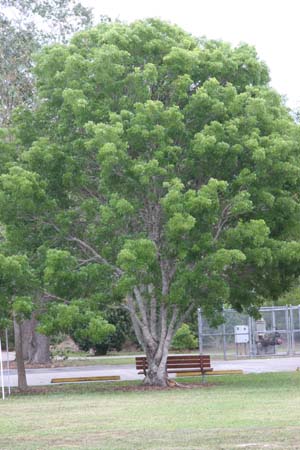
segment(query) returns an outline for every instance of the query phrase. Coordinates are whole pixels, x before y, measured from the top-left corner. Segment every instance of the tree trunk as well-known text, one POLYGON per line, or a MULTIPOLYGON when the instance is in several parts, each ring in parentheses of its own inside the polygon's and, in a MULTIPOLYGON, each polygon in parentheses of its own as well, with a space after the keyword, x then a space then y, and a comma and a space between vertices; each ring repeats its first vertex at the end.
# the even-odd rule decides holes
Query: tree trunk
POLYGON ((147 352, 147 356, 148 368, 144 381, 145 385, 165 387, 169 386, 168 385, 168 376, 166 368, 167 357, 168 355, 168 350, 166 349, 165 355, 164 353, 159 361, 151 352, 147 352))
POLYGON ((22 348, 22 325, 14 317, 14 333, 15 341, 16 361, 17 365, 18 381, 18 388, 21 390, 26 390, 28 386, 27 384, 26 373, 23 355, 22 348))
POLYGON ((33 364, 45 364, 50 362, 50 344, 49 339, 47 336, 37 333, 35 330, 38 324, 38 323, 34 316, 29 320, 27 320, 22 323, 22 329, 23 343, 22 341, 23 355, 24 359, 33 364))
MULTIPOLYGON (((170 305, 162 301, 158 304, 154 294, 154 290, 152 286, 148 286, 148 290, 143 286, 133 288, 133 295, 126 296, 126 306, 129 311, 135 333, 138 341, 146 353, 148 367, 144 381, 145 385, 168 387, 167 361, 168 353, 172 338, 184 319, 186 314, 190 312, 192 305, 187 308, 186 312, 180 315, 177 305, 170 305)), ((165 288, 164 296, 167 292, 167 288, 165 288)))
MULTIPOLYGON (((147 385, 164 387, 168 386, 168 378, 166 366, 168 353, 172 338, 176 330, 176 324, 178 313, 177 306, 173 305, 169 311, 166 304, 162 303, 158 306, 156 300, 153 295, 150 302, 142 295, 143 289, 135 287, 133 296, 127 295, 127 303, 134 329, 137 338, 146 353, 148 366, 144 382, 147 385)), ((148 291, 150 295, 154 293, 152 287, 148 291)))

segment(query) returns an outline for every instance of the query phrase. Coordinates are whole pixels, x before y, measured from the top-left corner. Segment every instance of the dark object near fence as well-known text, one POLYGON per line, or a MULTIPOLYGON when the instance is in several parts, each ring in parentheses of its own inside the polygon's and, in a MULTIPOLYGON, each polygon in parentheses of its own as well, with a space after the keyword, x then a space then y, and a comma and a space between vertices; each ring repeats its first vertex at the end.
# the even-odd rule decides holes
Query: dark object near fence
POLYGON ((281 345, 283 341, 282 342, 281 336, 279 332, 275 332, 273 333, 260 334, 258 335, 258 339, 256 342, 258 354, 274 354, 275 352, 275 346, 277 345, 281 345))

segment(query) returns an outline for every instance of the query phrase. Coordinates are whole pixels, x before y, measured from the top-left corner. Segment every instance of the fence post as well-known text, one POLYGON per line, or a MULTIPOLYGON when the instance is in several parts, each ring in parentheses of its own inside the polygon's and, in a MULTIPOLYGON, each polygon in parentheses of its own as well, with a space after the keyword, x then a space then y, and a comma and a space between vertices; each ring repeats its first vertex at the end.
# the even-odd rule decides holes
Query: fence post
POLYGON ((9 353, 8 336, 8 332, 7 327, 5 332, 6 344, 6 351, 7 359, 6 366, 7 372, 8 390, 8 394, 11 395, 11 390, 10 373, 10 368, 9 353))
POLYGON ((288 305, 287 305, 285 309, 285 319, 286 323, 287 339, 288 349, 287 354, 290 355, 291 355, 291 328, 290 313, 288 305))
POLYGON ((202 332, 203 334, 202 319, 201 308, 198 308, 198 335, 199 349, 199 353, 202 354, 203 354, 203 339, 202 332))
POLYGON ((2 350, 2 346, 1 337, 0 340, 0 366, 1 378, 2 394, 2 398, 4 401, 5 397, 4 380, 3 369, 3 365, 2 350))

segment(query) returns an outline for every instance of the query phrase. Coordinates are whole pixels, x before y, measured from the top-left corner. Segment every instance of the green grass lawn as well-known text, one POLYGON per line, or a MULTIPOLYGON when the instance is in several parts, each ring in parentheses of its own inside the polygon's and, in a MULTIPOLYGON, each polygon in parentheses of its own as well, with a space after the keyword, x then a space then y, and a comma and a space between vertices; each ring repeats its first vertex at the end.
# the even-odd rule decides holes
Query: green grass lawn
MULTIPOLYGON (((52 449, 109 449, 120 450, 155 449, 159 450, 168 449, 210 449, 300 449, 300 373, 287 373, 235 376, 210 377, 205 387, 147 391, 123 391, 115 389, 132 385, 138 386, 138 382, 124 383, 97 383, 63 386, 51 386, 45 394, 21 395, 14 395, 8 400, 0 404, 0 450, 13 449, 43 450, 52 449)), ((193 378, 185 381, 194 382, 193 378)))

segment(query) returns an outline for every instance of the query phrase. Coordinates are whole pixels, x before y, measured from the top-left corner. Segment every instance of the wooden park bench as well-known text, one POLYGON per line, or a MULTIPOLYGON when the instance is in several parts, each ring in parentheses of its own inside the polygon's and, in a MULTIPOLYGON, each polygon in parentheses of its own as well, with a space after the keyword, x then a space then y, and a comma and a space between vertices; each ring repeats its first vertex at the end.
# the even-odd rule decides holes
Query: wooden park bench
MULTIPOLYGON (((167 357, 167 372, 170 373, 183 374, 193 372, 198 372, 202 375, 203 379, 206 372, 210 372, 214 369, 211 368, 210 357, 209 355, 173 355, 167 357)), ((142 374, 147 375, 148 365, 146 356, 137 356, 136 359, 136 369, 138 370, 138 374, 142 374)))

